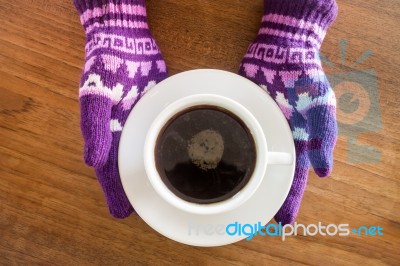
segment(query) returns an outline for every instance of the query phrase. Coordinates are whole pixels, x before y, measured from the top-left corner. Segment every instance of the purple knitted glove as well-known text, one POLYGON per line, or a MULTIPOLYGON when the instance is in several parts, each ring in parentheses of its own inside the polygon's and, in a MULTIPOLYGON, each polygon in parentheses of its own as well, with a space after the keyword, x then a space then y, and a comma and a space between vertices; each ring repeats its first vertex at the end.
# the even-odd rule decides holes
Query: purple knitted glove
POLYGON ((81 111, 81 127, 85 143, 84 159, 87 164, 94 167, 99 181, 104 192, 110 212, 115 218, 124 218, 134 211, 125 194, 120 180, 117 161, 118 155, 118 147, 122 129, 130 112, 142 95, 149 89, 167 76, 165 63, 148 27, 144 0, 73 0, 80 15, 80 19, 86 33, 86 59, 79 92, 81 111))
POLYGON ((338 9, 335 0, 264 0, 265 9, 261 27, 255 41, 250 45, 240 68, 240 74, 263 87, 275 100, 288 120, 294 137, 297 157, 294 180, 288 196, 283 205, 276 215, 275 220, 284 224, 293 223, 297 215, 306 184, 310 162, 318 176, 323 177, 327 176, 331 173, 333 165, 333 150, 337 139, 336 105, 335 96, 323 71, 319 57, 319 50, 329 25, 335 20, 338 9))

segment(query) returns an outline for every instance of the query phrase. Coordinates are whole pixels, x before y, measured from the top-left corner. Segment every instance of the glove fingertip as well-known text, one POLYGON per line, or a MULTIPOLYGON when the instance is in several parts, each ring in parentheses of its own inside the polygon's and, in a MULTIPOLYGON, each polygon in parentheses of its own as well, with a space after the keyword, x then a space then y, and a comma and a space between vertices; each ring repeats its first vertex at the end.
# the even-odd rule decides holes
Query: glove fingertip
POLYGON ((315 173, 320 177, 322 178, 330 176, 332 172, 332 168, 314 168, 315 173))
POLYGON ((331 174, 333 167, 333 151, 335 147, 338 135, 336 118, 334 106, 322 105, 321 106, 317 106, 309 110, 307 114, 307 120, 310 134, 310 138, 308 142, 308 151, 309 159, 313 167, 316 174, 320 177, 326 177, 331 174))
POLYGON ((123 209, 113 209, 110 205, 109 208, 110 213, 114 218, 119 219, 124 219, 128 217, 133 213, 136 213, 132 206, 129 203, 129 206, 123 209))
POLYGON ((107 137, 103 137, 103 139, 94 139, 93 141, 85 143, 84 159, 85 163, 89 166, 94 167, 101 167, 107 162, 109 153, 111 140, 111 136, 107 137))
POLYGON ((293 224, 295 222, 297 215, 297 213, 293 214, 295 213, 285 212, 284 210, 280 210, 274 217, 274 218, 277 223, 281 223, 283 225, 289 224, 293 224))
POLYGON ((308 153, 309 153, 309 158, 312 165, 315 173, 320 177, 326 177, 330 175, 331 175, 333 168, 333 156, 332 151, 327 151, 324 149, 318 150, 314 150, 310 149, 308 153))

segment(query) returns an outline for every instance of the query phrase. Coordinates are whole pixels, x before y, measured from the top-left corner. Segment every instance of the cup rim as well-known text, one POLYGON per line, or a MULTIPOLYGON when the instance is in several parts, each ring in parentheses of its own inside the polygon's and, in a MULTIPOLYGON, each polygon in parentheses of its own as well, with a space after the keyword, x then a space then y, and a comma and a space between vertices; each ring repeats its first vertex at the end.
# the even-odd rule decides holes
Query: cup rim
POLYGON ((249 199, 256 191, 264 178, 268 162, 268 148, 265 136, 261 126, 249 110, 234 100, 215 94, 196 94, 178 100, 170 104, 164 108, 151 124, 146 137, 144 147, 144 163, 147 176, 152 186, 160 197, 173 206, 187 212, 196 214, 209 215, 227 212, 237 208, 249 199), (246 185, 233 196, 230 198, 219 202, 202 204, 186 201, 174 194, 165 184, 158 173, 156 167, 154 154, 157 140, 160 132, 173 116, 180 112, 193 107, 205 105, 210 106, 214 106, 225 109, 237 116, 248 128, 254 140, 256 148, 256 160, 253 173, 246 185))

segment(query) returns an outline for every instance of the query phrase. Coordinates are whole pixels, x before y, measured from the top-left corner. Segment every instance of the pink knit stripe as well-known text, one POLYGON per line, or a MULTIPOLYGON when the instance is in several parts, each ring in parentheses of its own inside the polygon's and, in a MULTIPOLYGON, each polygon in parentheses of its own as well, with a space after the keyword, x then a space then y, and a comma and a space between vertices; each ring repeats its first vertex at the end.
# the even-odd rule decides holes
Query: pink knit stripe
POLYGON ((301 29, 309 30, 313 32, 317 35, 320 40, 323 40, 326 34, 326 32, 322 27, 315 23, 312 23, 301 19, 293 18, 295 17, 286 16, 275 14, 269 14, 264 16, 262 21, 265 22, 271 22, 288 26, 295 27, 301 29))
POLYGON ((312 36, 309 36, 305 34, 295 34, 288 32, 274 29, 268 28, 261 28, 259 32, 259 34, 264 34, 271 35, 284 38, 291 39, 298 41, 305 41, 303 42, 309 41, 318 47, 322 46, 321 45, 321 42, 312 36))
POLYGON ((131 15, 146 16, 146 8, 143 6, 139 5, 119 4, 110 3, 102 6, 87 10, 80 16, 80 19, 83 26, 89 19, 102 16, 102 15, 111 13, 114 14, 124 14, 131 15))
POLYGON ((113 27, 120 27, 132 29, 149 29, 147 22, 136 21, 132 21, 122 20, 117 19, 115 20, 106 20, 102 23, 100 23, 96 22, 86 27, 86 34, 89 34, 92 30, 96 28, 113 27))

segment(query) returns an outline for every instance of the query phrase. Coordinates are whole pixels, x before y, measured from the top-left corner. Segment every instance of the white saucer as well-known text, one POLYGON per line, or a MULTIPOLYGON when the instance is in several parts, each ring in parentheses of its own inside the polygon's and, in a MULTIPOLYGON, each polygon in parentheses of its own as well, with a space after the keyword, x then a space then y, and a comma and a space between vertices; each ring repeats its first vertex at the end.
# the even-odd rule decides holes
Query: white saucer
POLYGON ((238 75, 228 72, 217 70, 194 70, 175 75, 159 83, 146 94, 132 110, 123 130, 119 148, 119 171, 123 186, 129 200, 142 219, 155 230, 166 237, 185 244, 197 246, 219 246, 233 243, 245 239, 246 235, 239 235, 231 236, 225 233, 225 227, 230 224, 236 222, 240 224, 256 224, 260 221, 263 226, 270 221, 283 203, 288 193, 292 183, 295 166, 295 162, 290 165, 269 165, 261 185, 251 198, 237 209, 225 213, 213 215, 199 215, 188 213, 174 207, 163 200, 155 191, 146 176, 143 159, 143 151, 145 138, 150 125, 159 113, 169 104, 183 97, 192 95, 209 93, 224 96, 234 100, 246 107, 255 117, 262 127, 268 143, 269 151, 292 153, 295 158, 295 149, 292 134, 286 119, 273 99, 257 85, 238 75))

